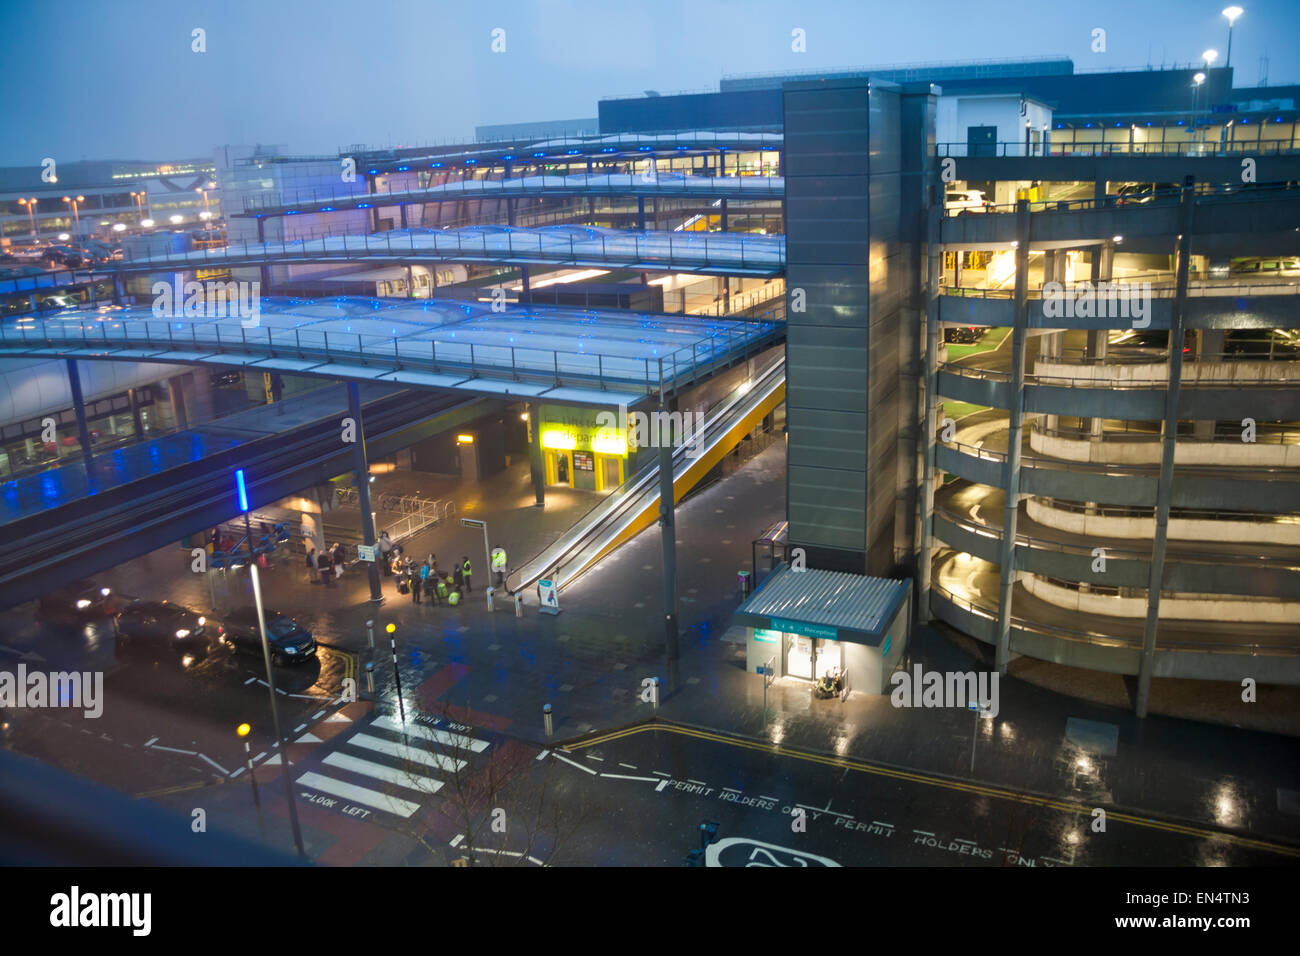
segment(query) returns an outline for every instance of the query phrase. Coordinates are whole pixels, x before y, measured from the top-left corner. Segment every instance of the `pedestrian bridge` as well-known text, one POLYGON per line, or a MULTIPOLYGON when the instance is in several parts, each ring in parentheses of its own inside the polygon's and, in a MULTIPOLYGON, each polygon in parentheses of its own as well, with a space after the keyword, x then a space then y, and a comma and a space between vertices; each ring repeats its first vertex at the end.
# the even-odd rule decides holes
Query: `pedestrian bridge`
POLYGON ((415 189, 369 192, 364 189, 297 190, 290 196, 276 199, 256 197, 241 210, 230 214, 235 217, 262 217, 351 210, 448 201, 529 197, 582 196, 638 196, 660 198, 702 197, 752 200, 783 199, 785 186, 783 177, 755 176, 700 176, 651 171, 647 173, 619 174, 588 173, 515 177, 503 179, 469 179, 415 189))
POLYGON ((608 407, 631 406, 664 389, 670 392, 700 381, 782 340, 785 323, 542 306, 502 306, 500 312, 485 304, 448 300, 388 300, 341 297, 320 299, 267 298, 252 317, 161 316, 144 306, 70 310, 39 319, 28 317, 0 326, 0 357, 33 357, 229 366, 251 370, 461 391, 511 400, 540 401, 608 407))
POLYGON ((374 262, 392 264, 444 261, 512 266, 544 265, 562 267, 619 268, 643 271, 769 277, 785 273, 785 237, 780 235, 651 231, 640 232, 574 225, 558 225, 534 228, 482 225, 453 229, 404 229, 369 235, 344 235, 280 241, 230 243, 227 247, 143 256, 133 255, 113 265, 117 273, 157 273, 169 271, 303 263, 374 262))

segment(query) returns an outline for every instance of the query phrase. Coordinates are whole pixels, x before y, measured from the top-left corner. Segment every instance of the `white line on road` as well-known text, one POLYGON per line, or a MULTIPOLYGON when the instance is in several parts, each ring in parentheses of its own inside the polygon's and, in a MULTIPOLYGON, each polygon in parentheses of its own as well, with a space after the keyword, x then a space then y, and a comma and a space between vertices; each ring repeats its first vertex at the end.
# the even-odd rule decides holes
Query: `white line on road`
POLYGON ((693 784, 701 786, 708 786, 705 782, 687 778, 687 782, 693 784))
POLYGON ((723 787, 722 790, 732 792, 737 794, 744 792, 738 789, 727 787, 723 787))
POLYGON ((545 759, 551 751, 548 750, 544 750, 539 753, 535 759, 539 761, 545 759))
POLYGON ((305 722, 296 727, 293 732, 295 734, 299 733, 307 727, 309 723, 305 722))
POLYGON ((358 733, 349 739, 348 743, 411 762, 433 767, 452 773, 457 772, 466 765, 466 761, 452 758, 407 746, 384 739, 358 733))
POLYGON ((760 795, 760 799, 776 802, 778 801, 778 798, 769 796, 760 795))
POLYGON ((218 770, 224 775, 229 776, 230 772, 202 753, 198 753, 197 756, 218 770))
POLYGON ((660 782, 658 778, 627 775, 608 773, 600 773, 601 777, 618 779, 653 782, 660 782))
POLYGON ((603 758, 589 753, 584 755, 589 759, 598 761, 603 762, 603 758))
POLYGON ((251 677, 243 683, 245 686, 252 682, 257 681, 257 677, 251 677))
POLYGON ((310 719, 314 721, 319 719, 326 714, 326 710, 320 710, 310 719))
POLYGON ((409 817, 419 810, 419 804, 386 795, 378 791, 341 782, 314 772, 308 772, 299 777, 296 782, 300 785, 322 791, 361 804, 379 809, 397 816, 409 817))
POLYGON ((232 779, 236 778, 245 771, 246 767, 240 767, 230 775, 232 779))
POLYGON ((385 729, 418 737, 443 744, 470 750, 475 753, 479 753, 487 749, 489 745, 487 742, 437 729, 429 728, 413 723, 403 724, 399 721, 387 716, 380 716, 373 721, 373 725, 385 729))
POLYGON ((661 780, 656 788, 656 792, 660 792, 672 781, 668 779, 663 779, 665 780, 661 780))
POLYGON ((935 836, 935 834, 929 831, 924 831, 913 829, 914 833, 927 836, 935 836))
POLYGON ((425 776, 406 772, 381 764, 361 759, 344 753, 334 752, 324 758, 323 763, 419 792, 435 793, 443 786, 442 782, 425 776))
POLYGON ((877 826, 886 827, 892 829, 895 827, 891 824, 873 820, 872 824, 877 826))
POLYGON ((457 834, 455 838, 451 841, 449 845, 454 848, 458 846, 464 839, 464 834, 457 834))
POLYGON ((155 736, 146 741, 143 746, 148 747, 155 743, 159 738, 155 736))
POLYGON ((835 811, 831 811, 825 808, 818 808, 798 803, 794 804, 797 806, 818 814, 825 813, 846 819, 854 819, 851 815, 839 813, 835 811))
POLYGON ((197 755, 197 752, 193 751, 166 747, 161 745, 154 745, 152 749, 188 755, 197 755))
POLYGON ((595 770, 570 759, 556 752, 553 756, 591 775, 598 775, 595 770))
POLYGON ((629 769, 633 769, 634 770, 638 768, 636 766, 621 762, 619 762, 619 766, 629 769))
POLYGON ((665 778, 671 779, 671 775, 657 770, 653 770, 652 773, 665 778))

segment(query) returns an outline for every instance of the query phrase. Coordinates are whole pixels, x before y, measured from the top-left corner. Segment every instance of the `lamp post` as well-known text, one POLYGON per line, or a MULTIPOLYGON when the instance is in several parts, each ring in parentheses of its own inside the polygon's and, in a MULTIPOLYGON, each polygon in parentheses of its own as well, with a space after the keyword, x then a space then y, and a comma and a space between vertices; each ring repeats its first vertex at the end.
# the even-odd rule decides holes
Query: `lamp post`
POLYGON ((79 219, 78 204, 86 199, 83 195, 79 195, 74 198, 67 196, 62 197, 63 201, 70 204, 74 217, 74 236, 80 239, 79 219))
POLYGON ((1233 5, 1226 8, 1222 11, 1222 15, 1227 19, 1229 24, 1227 52, 1225 60, 1225 69, 1230 67, 1232 36, 1233 27, 1236 19, 1240 17, 1244 11, 1240 6, 1233 5))
POLYGON ((284 782, 291 824, 297 851, 301 857, 306 857, 294 799, 286 742, 281 731, 273 669, 266 627, 259 572, 253 545, 246 484, 243 469, 237 469, 235 473, 239 507, 244 519, 249 555, 249 568, 253 586, 256 610, 270 697, 274 734, 279 747, 284 770, 282 775, 284 782))
POLYGON ((34 214, 34 210, 38 201, 37 197, 20 198, 16 201, 21 205, 25 207, 29 215, 29 219, 31 226, 31 234, 33 238, 38 238, 38 230, 34 214))
POLYGON ((265 833, 259 793, 255 776, 248 736, 251 731, 251 725, 245 722, 239 725, 236 730, 237 735, 243 740, 246 758, 246 765, 248 772, 254 801, 258 816, 259 830, 265 838, 265 833))
POLYGON ((1197 104, 1200 85, 1204 82, 1206 77, 1203 72, 1199 72, 1194 75, 1193 80, 1192 119, 1192 141, 1194 145, 1197 140, 1198 110, 1197 104))
MULTIPOLYGON (((1205 66, 1205 71, 1207 76, 1213 62, 1217 59, 1218 55, 1217 51, 1211 48, 1204 51, 1202 55, 1205 66)), ((1208 127, 1210 120, 1210 115, 1212 107, 1209 101, 1209 92, 1207 88, 1207 98, 1204 107, 1207 113, 1207 117, 1202 134, 1203 138, 1208 137, 1208 127)))

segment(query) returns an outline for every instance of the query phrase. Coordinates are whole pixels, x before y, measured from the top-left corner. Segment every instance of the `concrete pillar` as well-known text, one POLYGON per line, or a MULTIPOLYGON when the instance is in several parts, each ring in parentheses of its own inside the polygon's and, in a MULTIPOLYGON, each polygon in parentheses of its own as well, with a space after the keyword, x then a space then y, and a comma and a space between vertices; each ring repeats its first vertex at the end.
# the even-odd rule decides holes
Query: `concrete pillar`
MULTIPOLYGON (((1219 362, 1223 360, 1225 331, 1220 329, 1198 330, 1195 336, 1195 361, 1219 362)), ((1215 434, 1216 419, 1202 419, 1194 422, 1194 439, 1201 441, 1212 441, 1215 434)))
POLYGON ((86 467, 88 472, 93 468, 94 460, 84 403, 81 381, 76 360, 68 359, 66 363, 78 433, 78 438, 86 467))
POLYGON ((924 623, 931 619, 930 606, 933 535, 932 529, 934 494, 937 478, 936 471, 935 420, 938 405, 937 386, 937 360, 940 343, 939 297, 943 249, 939 242, 942 207, 936 204, 928 210, 927 231, 927 248, 926 311, 925 315, 926 337, 922 455, 922 487, 920 501, 920 536, 916 604, 917 621, 924 623))
POLYGON ((415 291, 413 271, 413 267, 409 264, 405 267, 408 292, 408 298, 415 298, 415 291))
POLYGON ((191 424, 196 425, 213 420, 216 416, 214 399, 210 377, 210 369, 206 367, 199 367, 190 374, 190 380, 192 384, 193 407, 189 409, 191 424))
POLYGON ((1025 358, 1028 318, 1028 259, 1031 228, 1030 205, 1027 200, 1018 200, 1016 209, 1017 227, 1016 268, 1010 380, 1008 451, 1003 476, 1005 496, 1004 518, 999 551, 1000 576, 997 633, 996 665, 1000 674, 1006 674, 1010 659, 1009 645, 1014 587, 1016 579, 1015 558, 1024 411, 1025 358))
POLYGON ((507 224, 513 227, 516 223, 516 203, 514 197, 510 197, 506 199, 507 209, 507 224))
POLYGON ((407 213, 407 205, 402 202, 399 206, 400 225, 402 229, 406 229, 408 226, 407 213))
POLYGON ((185 430, 188 426, 188 419, 182 385, 183 376, 174 376, 167 380, 167 389, 174 423, 177 430, 185 430))
POLYGON ((542 448, 540 442, 540 406, 536 403, 529 403, 526 408, 528 416, 528 440, 531 478, 535 495, 535 507, 545 507, 545 471, 542 448))
MULTIPOLYGON (((353 443, 354 482, 357 487, 364 545, 372 547, 376 545, 377 538, 373 519, 369 485, 369 477, 363 420, 358 387, 356 381, 348 381, 347 386, 349 414, 355 424, 355 439, 353 443)), ((370 603, 377 604, 383 601, 380 579, 380 570, 377 561, 365 562, 368 569, 370 589, 370 603)))
POLYGON ((134 438, 138 441, 144 436, 144 428, 139 406, 138 399, 137 389, 133 387, 127 390, 134 431, 134 438))
POLYGON ((637 196, 637 229, 642 232, 646 231, 645 196, 637 196))
POLYGON ((1189 270, 1190 242, 1194 208, 1194 177, 1187 176, 1184 181, 1181 200, 1176 287, 1171 319, 1170 338, 1171 346, 1168 353, 1169 385, 1166 396, 1161 459, 1155 514, 1155 528, 1148 586, 1148 601, 1138 685, 1136 712, 1139 718, 1147 716, 1158 631, 1158 620, 1165 561, 1172 490, 1183 360, 1182 343, 1185 317, 1189 270))
POLYGON ((727 200, 725 197, 721 199, 721 232, 725 233, 728 232, 728 205, 727 200))

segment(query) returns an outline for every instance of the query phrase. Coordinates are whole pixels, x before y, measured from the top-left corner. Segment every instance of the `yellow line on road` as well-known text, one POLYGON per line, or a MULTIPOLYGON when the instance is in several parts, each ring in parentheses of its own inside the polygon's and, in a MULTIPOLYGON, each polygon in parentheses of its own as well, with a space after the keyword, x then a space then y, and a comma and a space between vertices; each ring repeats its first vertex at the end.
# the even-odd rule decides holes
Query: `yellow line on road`
MULTIPOLYGON (((931 786, 1015 802, 1071 814, 1091 817, 1094 808, 1061 800, 974 783, 970 783, 872 764, 863 761, 785 748, 777 745, 674 724, 657 722, 637 725, 579 741, 568 746, 568 750, 584 749, 648 731, 662 731, 756 751, 931 786)), ((1137 826, 1211 840, 1219 840, 1241 847, 1271 852, 1300 859, 1300 848, 1231 834, 1220 831, 1107 810, 1107 820, 1127 823, 1137 826)))
POLYGON ((138 798, 149 798, 221 785, 225 781, 213 781, 209 782, 199 782, 158 789, 156 790, 141 792, 134 795, 138 798))

